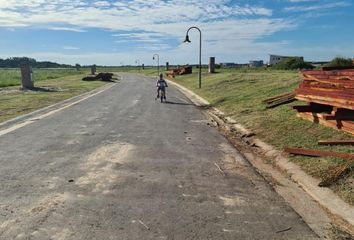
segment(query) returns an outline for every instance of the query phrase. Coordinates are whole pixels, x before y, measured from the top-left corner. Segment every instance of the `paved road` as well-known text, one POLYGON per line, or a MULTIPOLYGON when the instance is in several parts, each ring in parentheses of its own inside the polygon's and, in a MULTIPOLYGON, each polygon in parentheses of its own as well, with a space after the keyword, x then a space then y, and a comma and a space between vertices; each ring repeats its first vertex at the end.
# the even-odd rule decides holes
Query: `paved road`
POLYGON ((170 87, 167 93, 169 103, 162 104, 154 100, 155 88, 152 79, 126 74, 120 82, 108 90, 82 102, 0 137, 0 239, 198 239, 316 239, 315 235, 302 220, 249 165, 216 129, 208 124, 207 118, 177 90, 170 87), (224 177, 218 166, 226 173, 224 177))

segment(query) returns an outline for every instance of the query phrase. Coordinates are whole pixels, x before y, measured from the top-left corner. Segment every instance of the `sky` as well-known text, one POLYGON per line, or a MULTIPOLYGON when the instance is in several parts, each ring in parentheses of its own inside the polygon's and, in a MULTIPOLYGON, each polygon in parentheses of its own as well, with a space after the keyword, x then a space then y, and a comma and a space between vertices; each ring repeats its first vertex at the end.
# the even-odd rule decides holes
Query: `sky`
POLYGON ((354 58, 354 0, 207 0, 93 0, 0 0, 0 58, 20 56, 32 57, 38 60, 46 60, 69 64, 130 65, 141 63, 148 65, 157 64, 153 59, 153 54, 159 54, 160 63, 164 64, 167 60, 171 64, 193 64, 199 62, 199 32, 193 28, 189 33, 191 44, 183 43, 187 29, 193 26, 199 27, 202 32, 202 62, 207 63, 210 56, 216 57, 216 62, 227 62, 246 63, 252 60, 260 60, 269 61, 269 54, 304 56, 307 61, 326 61, 338 56, 354 58))

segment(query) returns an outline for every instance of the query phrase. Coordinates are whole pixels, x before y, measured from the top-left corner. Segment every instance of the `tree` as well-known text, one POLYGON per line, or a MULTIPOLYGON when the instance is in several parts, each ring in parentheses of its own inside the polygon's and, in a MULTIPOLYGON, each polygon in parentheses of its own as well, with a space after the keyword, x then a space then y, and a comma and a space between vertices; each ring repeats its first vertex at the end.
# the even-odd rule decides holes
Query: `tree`
POLYGON ((281 61, 273 67, 274 69, 283 70, 288 70, 305 69, 313 69, 314 67, 313 65, 309 63, 304 61, 303 59, 298 57, 293 57, 295 58, 291 58, 285 59, 281 61))
POLYGON ((353 60, 349 58, 348 59, 346 58, 341 57, 337 57, 335 58, 329 63, 324 66, 329 67, 352 67, 354 66, 353 64, 353 60))

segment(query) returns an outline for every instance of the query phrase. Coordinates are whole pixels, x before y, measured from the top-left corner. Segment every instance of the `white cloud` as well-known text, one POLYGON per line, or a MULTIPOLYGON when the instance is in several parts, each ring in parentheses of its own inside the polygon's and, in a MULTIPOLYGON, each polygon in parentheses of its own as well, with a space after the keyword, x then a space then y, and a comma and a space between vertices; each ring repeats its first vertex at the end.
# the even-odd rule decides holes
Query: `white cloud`
POLYGON ((107 7, 111 6, 111 3, 107 1, 97 1, 92 5, 99 7, 107 7))
MULTIPOLYGON (((263 37, 268 36, 280 31, 294 28, 295 24, 290 21, 279 18, 272 18, 273 10, 259 5, 238 4, 228 0, 211 0, 207 1, 199 0, 153 0, 97 1, 69 0, 54 0, 50 1, 44 0, 0 0, 0 26, 15 28, 20 26, 39 27, 60 31, 68 31, 81 32, 93 28, 105 29, 113 32, 113 42, 120 43, 135 42, 137 46, 134 52, 129 54, 141 55, 148 54, 152 51, 163 51, 166 55, 171 53, 171 58, 182 59, 189 56, 189 62, 195 62, 195 53, 198 48, 197 42, 198 36, 195 32, 191 31, 192 44, 179 46, 176 50, 172 50, 168 42, 172 39, 182 42, 186 31, 189 26, 198 25, 203 31, 203 56, 223 54, 238 57, 240 53, 253 52, 255 48, 262 53, 278 47, 279 42, 269 43, 260 42, 263 37)), ((64 56, 56 53, 52 55, 64 58, 64 56)), ((76 57, 80 59, 84 56, 92 56, 88 54, 76 57)))
POLYGON ((79 50, 79 48, 78 47, 70 46, 63 46, 62 49, 67 50, 79 50))
POLYGON ((86 32, 85 30, 77 28, 67 27, 50 27, 47 29, 55 31, 64 31, 79 32, 86 32))
POLYGON ((351 6, 351 3, 341 1, 339 2, 328 3, 324 3, 308 6, 293 6, 284 8, 285 11, 290 12, 305 12, 321 10, 325 10, 335 8, 346 7, 351 6))
POLYGON ((320 1, 318 0, 289 0, 289 2, 296 3, 313 2, 320 1))

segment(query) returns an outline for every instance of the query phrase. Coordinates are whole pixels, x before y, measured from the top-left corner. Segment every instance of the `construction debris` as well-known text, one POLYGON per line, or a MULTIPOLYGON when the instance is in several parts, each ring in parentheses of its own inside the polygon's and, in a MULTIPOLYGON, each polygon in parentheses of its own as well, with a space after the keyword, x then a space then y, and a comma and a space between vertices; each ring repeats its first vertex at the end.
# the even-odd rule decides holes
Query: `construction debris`
POLYGON ((298 148, 288 147, 284 149, 285 152, 297 155, 311 156, 314 157, 336 157, 346 159, 354 159, 354 154, 337 152, 332 151, 316 150, 312 149, 298 148))
POLYGON ((285 148, 284 151, 291 154, 308 156, 317 157, 336 157, 346 159, 348 160, 338 166, 332 168, 324 178, 319 184, 320 187, 327 187, 334 183, 347 173, 351 171, 354 166, 354 154, 337 152, 310 149, 298 148, 285 148))
POLYGON ((173 79, 176 75, 180 75, 191 74, 192 72, 192 66, 186 65, 187 66, 183 66, 176 69, 171 69, 167 71, 166 72, 166 76, 169 77, 173 77, 173 79))
POLYGON ((217 163, 214 163, 214 164, 224 177, 226 176, 226 174, 217 163))
POLYGON ((339 180, 342 176, 346 175, 347 173, 351 171, 354 166, 354 159, 351 159, 338 166, 331 169, 330 173, 325 176, 323 180, 319 184, 320 187, 327 187, 339 180))
POLYGON ((327 126, 354 134, 354 69, 330 70, 330 71, 325 68, 325 70, 318 70, 302 71, 303 81, 295 92, 296 92, 296 99, 302 100, 308 102, 308 105, 294 107, 298 112, 298 116, 304 119, 327 126))
POLYGON ((292 101, 296 100, 295 98, 295 94, 294 92, 291 92, 287 93, 279 95, 263 100, 264 101, 262 102, 267 104, 266 108, 273 108, 280 105, 292 102, 292 101))
POLYGON ((150 229, 143 221, 139 220, 137 221, 142 225, 148 230, 150 230, 150 229))
POLYGON ((354 140, 322 140, 318 141, 318 144, 321 145, 354 145, 354 140))
POLYGON ((112 73, 98 73, 97 75, 93 76, 87 76, 82 79, 84 81, 96 81, 98 80, 111 82, 115 82, 116 78, 113 78, 114 74, 112 73))

